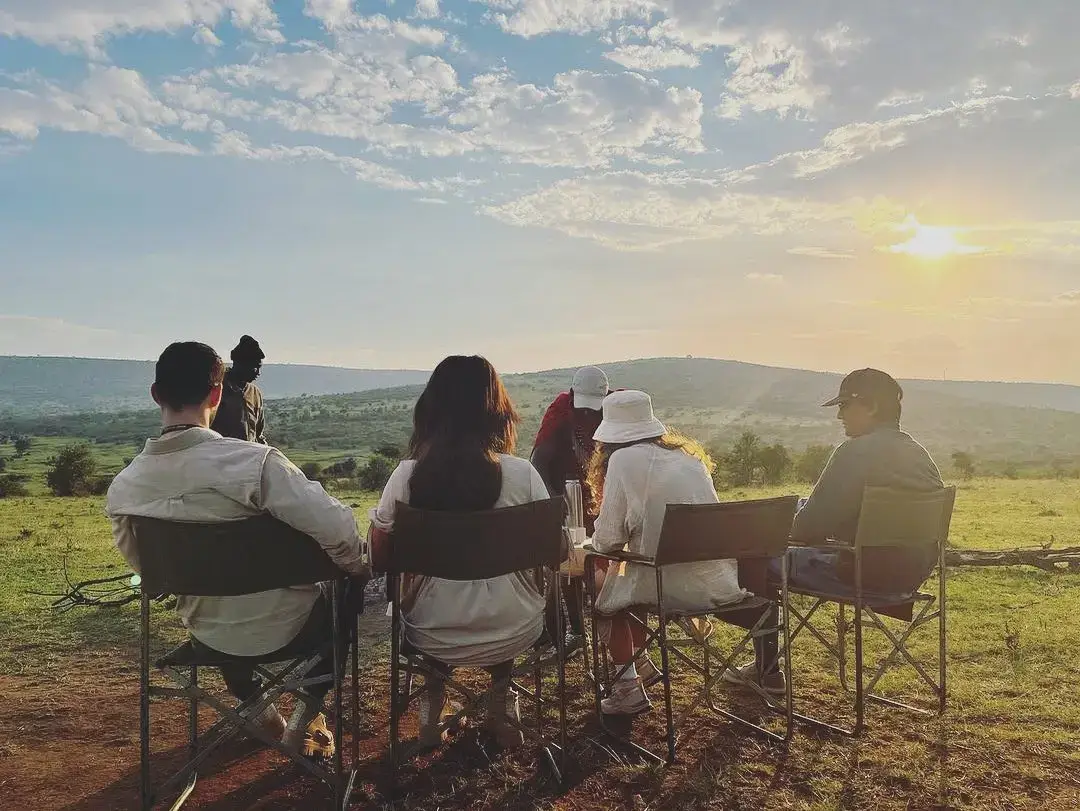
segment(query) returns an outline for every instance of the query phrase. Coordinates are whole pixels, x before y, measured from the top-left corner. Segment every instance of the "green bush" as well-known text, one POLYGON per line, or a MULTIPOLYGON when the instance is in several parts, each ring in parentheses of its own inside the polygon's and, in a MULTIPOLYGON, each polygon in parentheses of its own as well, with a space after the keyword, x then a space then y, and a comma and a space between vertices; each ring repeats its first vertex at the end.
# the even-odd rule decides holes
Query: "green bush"
POLYGON ((363 490, 381 491, 385 486, 390 476, 398 465, 398 460, 381 454, 374 454, 358 472, 358 483, 363 490))
POLYGON ((53 494, 59 496, 71 496, 91 494, 97 484, 97 464, 89 444, 84 441, 63 446, 57 455, 49 459, 49 468, 46 474, 46 482, 53 494))
POLYGON ((0 498, 13 497, 20 497, 30 495, 25 483, 25 477, 17 474, 0 475, 0 498))

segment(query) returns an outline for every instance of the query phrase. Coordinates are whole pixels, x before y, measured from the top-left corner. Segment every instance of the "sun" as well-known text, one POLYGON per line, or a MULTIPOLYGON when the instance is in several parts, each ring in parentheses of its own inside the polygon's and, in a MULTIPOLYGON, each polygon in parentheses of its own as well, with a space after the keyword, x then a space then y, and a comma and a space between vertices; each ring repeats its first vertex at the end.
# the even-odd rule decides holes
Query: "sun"
POLYGON ((982 253, 986 248, 961 243, 957 238, 958 229, 954 227, 922 225, 913 216, 909 216, 898 230, 911 232, 911 237, 907 240, 887 248, 889 252, 906 254, 918 258, 931 261, 940 260, 950 256, 982 253))

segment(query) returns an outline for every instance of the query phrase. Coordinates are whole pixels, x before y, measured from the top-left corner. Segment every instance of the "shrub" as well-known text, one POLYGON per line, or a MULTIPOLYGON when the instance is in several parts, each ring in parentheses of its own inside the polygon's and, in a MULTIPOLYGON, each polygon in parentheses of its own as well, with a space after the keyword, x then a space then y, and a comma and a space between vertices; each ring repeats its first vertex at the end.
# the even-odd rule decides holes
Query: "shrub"
POLYGON ((761 449, 758 455, 758 462, 762 470, 765 484, 779 484, 785 480, 792 467, 793 462, 790 453, 782 443, 777 443, 761 449))
POLYGON ((398 460, 378 453, 371 457, 359 471, 358 476, 358 483, 363 490, 380 491, 384 488, 390 476, 398 465, 398 460))
POLYGON ((25 477, 14 474, 0 475, 0 498, 13 497, 21 497, 29 495, 25 482, 25 477))
POLYGON ((312 461, 303 464, 300 469, 309 480, 314 481, 318 481, 323 470, 320 463, 312 461))
POLYGON ((26 436, 17 436, 14 440, 14 447, 17 456, 23 456, 30 450, 32 443, 31 439, 26 436))
POLYGON ((966 480, 970 480, 975 474, 975 460, 971 453, 963 451, 955 451, 952 455, 953 466, 962 477, 966 480))
POLYGON ((54 495, 61 496, 85 495, 91 493, 95 484, 97 465, 89 445, 83 442, 65 445, 57 455, 49 459, 49 468, 46 474, 46 482, 54 495))
POLYGON ((800 482, 816 483, 834 451, 831 447, 826 445, 810 445, 800 454, 795 464, 795 475, 800 482))

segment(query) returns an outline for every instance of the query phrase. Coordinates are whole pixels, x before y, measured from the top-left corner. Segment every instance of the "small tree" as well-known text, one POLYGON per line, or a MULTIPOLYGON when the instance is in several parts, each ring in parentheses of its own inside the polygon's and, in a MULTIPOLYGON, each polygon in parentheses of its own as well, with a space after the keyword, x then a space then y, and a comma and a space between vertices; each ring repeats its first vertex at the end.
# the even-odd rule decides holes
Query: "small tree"
POLYGON ((0 498, 15 497, 20 497, 30 495, 26 486, 24 477, 16 474, 5 474, 0 476, 0 498))
POLYGON ((957 451, 952 454, 952 459, 953 465, 957 472, 966 480, 970 480, 975 474, 975 460, 971 453, 963 451, 957 451))
POLYGON ((730 483, 735 486, 748 486, 753 482, 755 471, 759 465, 759 454, 761 450, 760 438, 753 431, 745 431, 736 441, 732 448, 723 458, 723 465, 727 472, 730 483))
POLYGON ((399 446, 394 444, 382 444, 374 450, 374 454, 383 456, 391 459, 400 461, 403 457, 403 452, 399 446))
POLYGON ((311 461, 303 464, 300 469, 308 479, 312 481, 317 481, 323 469, 321 464, 315 461, 311 461))
POLYGON ((0 473, 3 473, 6 469, 6 465, 7 463, 5 458, 4 457, 0 457, 0 473))
POLYGON ((765 484, 778 484, 785 480, 792 467, 792 458, 787 448, 780 442, 761 449, 758 455, 758 462, 763 472, 763 476, 765 484))
POLYGON ((1008 462, 1003 469, 1003 475, 1010 480, 1015 480, 1019 478, 1019 469, 1015 462, 1008 462))
POLYGON ((14 448, 17 456, 22 457, 30 450, 32 443, 31 439, 26 436, 17 436, 14 440, 14 448))
POLYGON ((795 476, 801 482, 816 483, 832 455, 833 449, 826 445, 810 445, 800 454, 795 464, 795 476))
POLYGON ((358 483, 363 490, 379 491, 383 489, 397 465, 399 460, 375 453, 360 469, 358 475, 358 483))
POLYGON ((93 492, 97 469, 97 464, 88 443, 83 442, 65 445, 57 455, 49 459, 49 468, 46 474, 46 482, 53 493, 58 496, 84 495, 93 492))

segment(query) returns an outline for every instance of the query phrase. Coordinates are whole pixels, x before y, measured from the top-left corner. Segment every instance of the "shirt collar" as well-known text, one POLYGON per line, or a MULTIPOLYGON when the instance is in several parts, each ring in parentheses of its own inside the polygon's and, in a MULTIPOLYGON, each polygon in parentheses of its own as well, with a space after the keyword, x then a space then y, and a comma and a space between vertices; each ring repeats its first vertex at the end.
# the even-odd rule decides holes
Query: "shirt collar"
POLYGON ((189 449, 205 442, 217 439, 222 439, 222 435, 210 429, 199 427, 195 427, 147 440, 143 452, 152 455, 166 454, 189 449))

